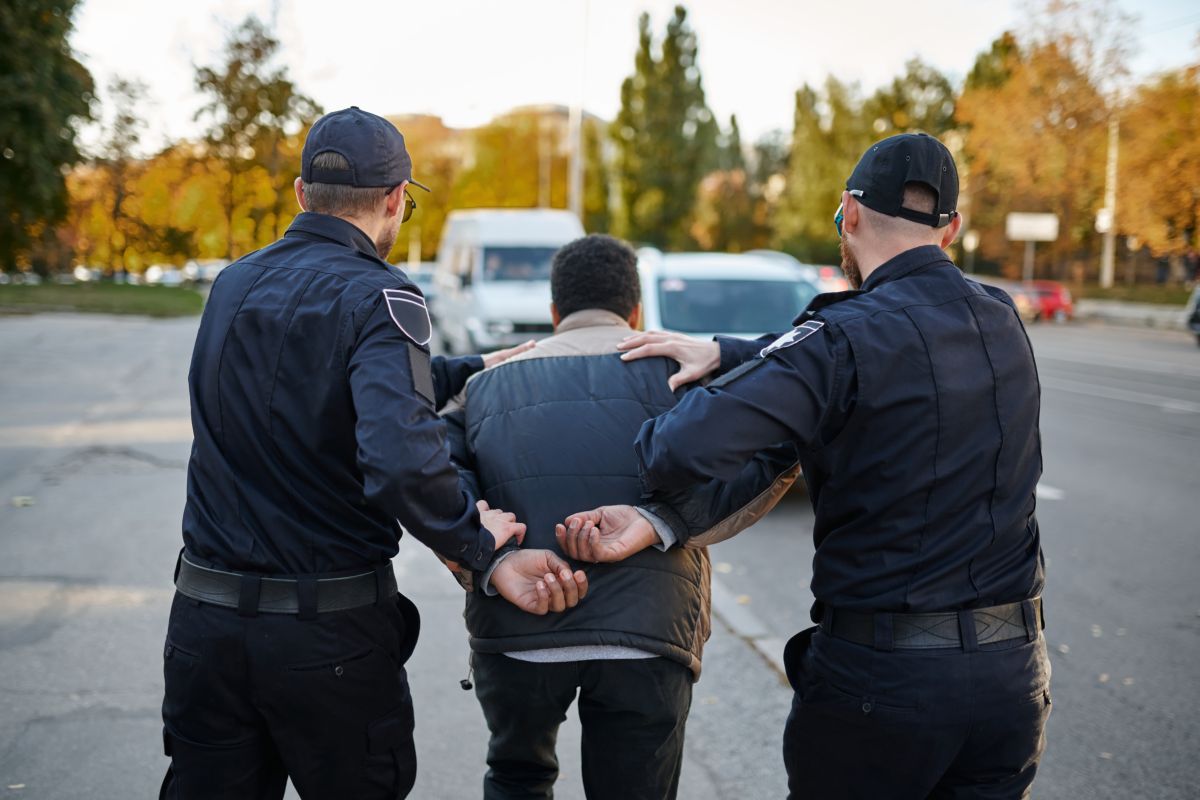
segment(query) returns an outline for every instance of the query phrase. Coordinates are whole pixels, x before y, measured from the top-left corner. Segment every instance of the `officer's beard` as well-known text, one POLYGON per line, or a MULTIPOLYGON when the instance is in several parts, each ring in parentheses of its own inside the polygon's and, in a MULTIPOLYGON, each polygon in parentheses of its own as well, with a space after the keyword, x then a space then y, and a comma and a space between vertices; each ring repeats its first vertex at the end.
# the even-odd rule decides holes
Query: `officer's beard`
POLYGON ((386 260, 398 236, 400 225, 398 221, 395 226, 390 229, 385 229, 375 243, 379 258, 386 260))
POLYGON ((862 288, 863 280, 858 261, 850 249, 844 236, 839 243, 841 258, 841 267, 851 287, 856 290, 862 288))

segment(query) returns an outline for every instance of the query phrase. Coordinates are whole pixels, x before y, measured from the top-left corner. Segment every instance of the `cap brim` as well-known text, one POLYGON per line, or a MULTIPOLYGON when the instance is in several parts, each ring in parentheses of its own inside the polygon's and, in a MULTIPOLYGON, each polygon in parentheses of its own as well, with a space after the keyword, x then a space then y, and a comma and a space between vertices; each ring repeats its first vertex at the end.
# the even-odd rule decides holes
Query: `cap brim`
POLYGON ((409 185, 415 186, 429 193, 433 193, 431 189, 410 177, 408 181, 409 185))

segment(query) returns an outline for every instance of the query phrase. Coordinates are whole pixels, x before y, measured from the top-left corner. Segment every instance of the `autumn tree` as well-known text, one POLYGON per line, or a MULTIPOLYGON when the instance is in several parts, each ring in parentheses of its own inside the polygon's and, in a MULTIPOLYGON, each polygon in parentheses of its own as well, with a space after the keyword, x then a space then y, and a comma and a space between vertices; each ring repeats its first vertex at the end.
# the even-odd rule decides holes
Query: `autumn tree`
POLYGON ((38 242, 61 258, 53 226, 67 214, 67 197, 64 170, 83 159, 76 141, 77 128, 92 115, 93 80, 87 69, 76 58, 68 44, 78 0, 28 0, 0 3, 0 30, 4 30, 4 43, 0 52, 0 268, 6 270, 34 266, 44 271, 52 265, 30 253, 38 242))
POLYGON ((704 174, 716 167, 717 126, 706 104, 698 63, 696 36, 688 24, 686 9, 677 5, 662 41, 656 44, 651 33, 649 15, 643 14, 639 21, 639 41, 634 72, 621 85, 621 108, 610 129, 616 151, 615 168, 619 197, 615 232, 629 239, 677 249, 691 246, 690 223, 697 185, 704 174))
POLYGON ((905 64, 905 72, 874 92, 864 105, 863 113, 875 139, 908 132, 924 132, 934 136, 941 136, 953 127, 956 93, 949 79, 935 68, 914 57, 905 64))
POLYGON ((1147 245, 1156 257, 1180 255, 1200 246, 1197 235, 1200 230, 1200 65, 1193 65, 1180 70, 1169 72, 1138 88, 1122 115, 1120 147, 1120 188, 1117 219, 1119 229, 1126 234, 1134 234, 1147 245))
POLYGON ((298 170, 298 133, 313 122, 321 110, 313 100, 300 92, 288 76, 287 68, 274 64, 280 43, 256 17, 250 16, 231 33, 226 43, 223 64, 197 69, 195 87, 208 98, 196 117, 210 122, 205 140, 213 157, 220 161, 224 179, 222 199, 226 220, 226 256, 230 259, 276 237, 281 231, 285 207, 290 209, 290 186, 298 170), (248 190, 264 185, 268 187, 264 193, 253 194, 248 190))

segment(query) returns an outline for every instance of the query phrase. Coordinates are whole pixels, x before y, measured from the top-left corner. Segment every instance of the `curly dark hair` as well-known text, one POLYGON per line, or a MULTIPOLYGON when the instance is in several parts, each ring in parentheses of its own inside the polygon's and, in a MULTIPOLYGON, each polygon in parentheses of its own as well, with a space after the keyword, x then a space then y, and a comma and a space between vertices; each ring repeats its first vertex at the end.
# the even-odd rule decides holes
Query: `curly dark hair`
POLYGON ((641 300, 640 284, 637 269, 637 256, 631 247, 621 240, 607 235, 592 234, 564 245, 554 256, 551 273, 551 285, 552 299, 561 317, 586 309, 604 309, 627 319, 641 300))

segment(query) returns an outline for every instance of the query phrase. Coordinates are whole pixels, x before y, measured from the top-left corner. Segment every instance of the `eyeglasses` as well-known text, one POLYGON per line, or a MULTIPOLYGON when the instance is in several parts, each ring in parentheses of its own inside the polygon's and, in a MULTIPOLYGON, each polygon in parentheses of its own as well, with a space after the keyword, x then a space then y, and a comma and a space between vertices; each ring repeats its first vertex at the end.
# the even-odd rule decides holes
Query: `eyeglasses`
MULTIPOLYGON (((413 212, 417 206, 415 200, 406 188, 404 191, 405 197, 405 205, 401 220, 402 223, 407 222, 411 217, 413 212)), ((388 192, 388 194, 394 191, 398 187, 392 187, 388 192)))

